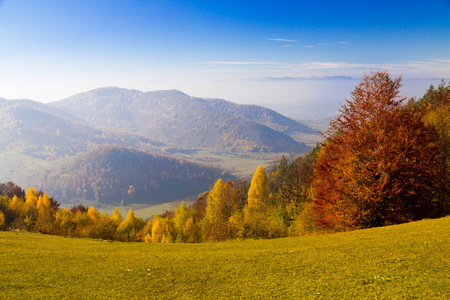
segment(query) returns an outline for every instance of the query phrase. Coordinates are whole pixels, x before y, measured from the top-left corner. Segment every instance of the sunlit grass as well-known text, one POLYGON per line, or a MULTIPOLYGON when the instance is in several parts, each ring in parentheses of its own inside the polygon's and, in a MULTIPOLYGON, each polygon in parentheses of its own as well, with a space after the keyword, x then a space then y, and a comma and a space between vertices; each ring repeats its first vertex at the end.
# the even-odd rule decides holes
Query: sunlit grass
POLYGON ((259 165, 261 165, 265 168, 272 165, 281 158, 282 154, 289 156, 289 153, 240 153, 236 152, 232 153, 214 153, 204 150, 198 150, 187 154, 183 153, 175 153, 174 155, 193 160, 202 163, 210 163, 219 166, 238 178, 249 178, 254 172, 259 165))
POLYGON ((14 178, 14 182, 26 189, 31 185, 36 186, 36 177, 42 176, 43 170, 47 170, 53 167, 62 160, 49 161, 37 158, 30 155, 19 153, 14 153, 2 152, 0 155, 0 182, 5 182, 14 178))
POLYGON ((161 214, 167 211, 172 211, 179 206, 180 202, 176 201, 177 202, 171 202, 162 204, 152 205, 138 204, 134 204, 127 206, 116 206, 110 205, 108 210, 105 211, 109 214, 107 215, 112 215, 113 210, 116 208, 118 209, 124 219, 131 208, 135 214, 135 215, 146 220, 150 218, 156 214, 161 214))
POLYGON ((27 233, 0 232, 0 298, 20 299, 41 298, 70 298, 74 299, 99 298, 153 299, 196 298, 208 299, 227 298, 244 298, 327 299, 334 298, 357 299, 421 299, 428 298, 445 299, 450 297, 450 229, 450 217, 441 219, 429 220, 395 226, 328 235, 268 240, 251 240, 196 244, 155 244, 110 242, 98 240, 86 240, 27 233))

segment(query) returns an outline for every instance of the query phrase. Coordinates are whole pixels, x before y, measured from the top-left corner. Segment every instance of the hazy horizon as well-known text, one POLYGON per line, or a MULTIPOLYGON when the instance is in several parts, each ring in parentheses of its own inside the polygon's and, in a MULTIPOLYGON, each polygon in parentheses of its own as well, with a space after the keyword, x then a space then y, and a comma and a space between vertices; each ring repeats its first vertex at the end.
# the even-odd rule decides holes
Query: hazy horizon
MULTIPOLYGON (((226 83, 218 82, 212 89, 210 93, 191 94, 190 92, 195 92, 187 86, 178 90, 193 97, 206 98, 217 98, 240 104, 258 105, 272 109, 288 117, 298 120, 323 119, 335 116, 338 112, 340 105, 345 103, 350 97, 350 93, 360 81, 360 78, 335 79, 286 79, 283 80, 255 80, 242 83, 226 83), (264 81, 265 85, 261 86, 259 81, 264 81), (251 93, 251 97, 245 97, 251 93)), ((423 95, 430 85, 436 86, 442 81, 435 78, 428 79, 403 79, 402 82, 401 96, 408 99, 412 97, 419 97, 423 95)), ((35 99, 25 98, 7 98, 0 95, 0 98, 11 100, 24 99, 36 101, 43 103, 49 103, 54 101, 40 101, 35 99)), ((76 92, 68 97, 81 93, 87 92, 88 90, 76 92)), ((139 90, 142 92, 147 92, 158 91, 156 90, 139 90)), ((131 89, 131 88, 117 86, 121 88, 131 89)), ((161 90, 169 90, 169 88, 161 90)), ((64 98, 55 100, 63 100, 64 98)))
POLYGON ((350 1, 339 3, 328 1, 317 3, 302 1, 285 1, 281 4, 257 1, 230 1, 217 3, 209 1, 62 1, 0 0, 0 35, 3 45, 0 49, 0 97, 8 99, 29 99, 41 102, 51 102, 100 87, 112 86, 143 91, 176 89, 194 97, 220 98, 237 103, 262 105, 296 117, 299 112, 292 112, 292 107, 308 110, 310 114, 336 112, 363 75, 378 70, 389 70, 393 76, 402 75, 404 79, 402 92, 406 97, 421 96, 430 84, 437 85, 441 79, 450 80, 450 2, 446 0, 423 3, 419 1, 379 1, 375 3, 350 1), (346 76, 354 79, 319 80, 315 77, 346 76))

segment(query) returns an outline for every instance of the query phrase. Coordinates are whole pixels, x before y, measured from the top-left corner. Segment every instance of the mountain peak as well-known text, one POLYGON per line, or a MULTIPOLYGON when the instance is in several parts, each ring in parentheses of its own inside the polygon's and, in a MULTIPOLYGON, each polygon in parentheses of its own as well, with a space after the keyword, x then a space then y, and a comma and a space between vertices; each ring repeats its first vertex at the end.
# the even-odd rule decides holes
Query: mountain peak
POLYGON ((137 93, 141 94, 142 92, 138 90, 115 87, 109 86, 111 87, 102 87, 91 90, 87 92, 86 93, 99 95, 104 96, 112 95, 133 93, 133 94, 137 93))
POLYGON ((172 90, 162 90, 152 91, 148 91, 143 94, 148 95, 154 95, 163 97, 176 96, 188 96, 188 97, 190 96, 180 91, 175 89, 170 89, 172 90))

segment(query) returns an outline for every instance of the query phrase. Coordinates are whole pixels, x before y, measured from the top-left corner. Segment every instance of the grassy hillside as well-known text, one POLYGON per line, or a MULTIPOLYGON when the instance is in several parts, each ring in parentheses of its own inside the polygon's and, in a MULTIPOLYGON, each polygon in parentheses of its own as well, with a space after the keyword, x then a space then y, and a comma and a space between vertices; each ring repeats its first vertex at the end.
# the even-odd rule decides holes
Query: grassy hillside
POLYGON ((218 165, 226 170, 231 174, 239 178, 251 179, 251 177, 259 165, 261 165, 265 168, 273 166, 277 162, 278 162, 283 155, 289 157, 292 153, 251 153, 251 154, 243 152, 225 153, 214 153, 203 150, 195 150, 197 151, 185 152, 186 153, 174 151, 173 156, 180 157, 203 163, 218 165))
POLYGON ((28 189, 32 185, 36 185, 38 177, 46 170, 53 168, 60 160, 49 161, 40 159, 30 155, 19 153, 10 153, 0 152, 0 182, 13 181, 23 188, 28 189))
POLYGON ((448 299, 450 295, 450 279, 448 275, 450 268, 450 217, 394 226, 329 235, 279 239, 275 240, 253 240, 198 244, 138 244, 75 239, 26 233, 0 232, 0 298, 20 299, 29 298, 71 298, 75 299, 88 298, 110 299, 115 298, 153 299, 196 298, 207 299, 230 298, 341 299, 448 299))
MULTIPOLYGON (((81 198, 79 202, 87 207, 93 206, 101 213, 106 213, 111 216, 113 213, 114 209, 118 209, 120 213, 123 218, 127 215, 130 209, 132 209, 135 215, 145 220, 149 219, 156 214, 160 215, 167 211, 172 211, 176 209, 180 205, 180 201, 177 201, 160 204, 151 205, 135 203, 128 205, 121 206, 117 205, 110 205, 97 203, 94 201, 83 201, 81 198)), ((187 198, 185 203, 189 203, 189 200, 193 201, 196 198, 187 198)), ((62 205, 70 209, 72 205, 64 204, 62 205)))

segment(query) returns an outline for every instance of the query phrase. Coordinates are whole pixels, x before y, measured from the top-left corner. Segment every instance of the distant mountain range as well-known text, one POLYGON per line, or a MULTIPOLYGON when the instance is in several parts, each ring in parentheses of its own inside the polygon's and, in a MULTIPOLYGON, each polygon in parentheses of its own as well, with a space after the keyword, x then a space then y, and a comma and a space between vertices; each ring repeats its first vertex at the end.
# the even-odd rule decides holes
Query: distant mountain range
POLYGON ((29 184, 34 184, 56 196, 59 201, 66 202, 76 199, 83 199, 106 203, 120 201, 146 203, 157 203, 196 195, 206 189, 220 176, 227 176, 223 170, 189 161, 167 157, 176 149, 183 151, 207 151, 211 153, 305 153, 310 149, 301 139, 301 135, 313 135, 318 133, 306 126, 269 109, 253 105, 239 105, 224 100, 195 98, 175 90, 147 92, 110 87, 97 89, 48 104, 27 100, 8 100, 0 98, 0 157, 7 158, 0 161, 0 181, 10 181, 23 182, 24 176, 37 179, 29 184), (128 195, 130 185, 134 186, 135 192, 128 195))
POLYGON ((101 88, 77 95, 51 104, 52 107, 64 110, 83 120, 90 125, 126 130, 152 139, 178 147, 201 148, 219 152, 228 151, 304 152, 309 149, 302 141, 296 141, 288 135, 293 132, 312 134, 316 133, 312 129, 266 108, 255 106, 233 104, 224 100, 195 98, 175 90, 168 91, 146 92, 116 88, 101 88))

